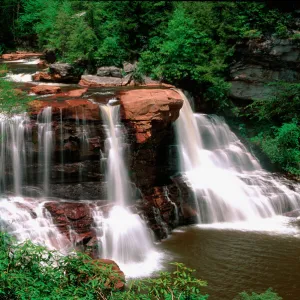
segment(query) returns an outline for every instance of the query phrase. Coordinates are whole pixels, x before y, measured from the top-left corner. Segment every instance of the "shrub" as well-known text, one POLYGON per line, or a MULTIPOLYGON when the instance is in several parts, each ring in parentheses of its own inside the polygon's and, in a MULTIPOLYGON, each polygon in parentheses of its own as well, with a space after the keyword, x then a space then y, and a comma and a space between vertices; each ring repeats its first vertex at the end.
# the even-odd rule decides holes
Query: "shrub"
POLYGON ((260 294, 254 293, 249 294, 245 292, 240 293, 239 296, 234 299, 235 300, 281 300, 283 299, 270 289, 269 289, 263 293, 260 294))

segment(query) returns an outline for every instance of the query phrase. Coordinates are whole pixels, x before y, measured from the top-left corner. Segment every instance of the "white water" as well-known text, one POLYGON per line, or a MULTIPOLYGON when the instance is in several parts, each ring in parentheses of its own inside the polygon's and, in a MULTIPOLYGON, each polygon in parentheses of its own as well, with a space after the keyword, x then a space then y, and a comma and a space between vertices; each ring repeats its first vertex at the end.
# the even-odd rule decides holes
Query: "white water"
POLYGON ((0 192, 6 192, 10 185, 13 185, 13 190, 16 195, 20 194, 22 185, 27 172, 26 165, 26 159, 29 157, 26 154, 26 142, 25 137, 31 133, 30 129, 26 127, 26 123, 30 121, 26 113, 21 115, 17 115, 10 117, 2 115, 0 121, 0 135, 1 139, 0 144, 0 192), (11 176, 7 176, 7 170, 9 175, 11 176))
POLYGON ((179 118, 176 122, 176 129, 179 147, 180 161, 180 167, 194 190, 200 223, 233 222, 271 217, 300 207, 300 198, 299 194, 290 189, 282 182, 276 179, 269 173, 263 170, 257 161, 229 128, 222 118, 214 115, 194 114, 188 100, 182 92, 178 91, 184 100, 184 104, 179 118))
POLYGON ((34 243, 46 246, 50 249, 59 249, 61 253, 66 253, 70 250, 72 245, 64 236, 60 234, 53 222, 50 214, 44 207, 45 202, 40 202, 36 199, 31 202, 21 197, 12 197, 6 199, 2 198, 0 202, 0 213, 1 217, 0 222, 0 229, 10 233, 16 237, 19 242, 23 242, 26 240, 30 240, 34 243))
POLYGON ((107 175, 108 201, 115 202, 122 206, 126 205, 129 194, 129 180, 126 166, 125 165, 123 156, 124 144, 122 137, 121 127, 119 119, 119 112, 120 106, 100 105, 101 112, 105 126, 107 138, 105 142, 105 153, 107 153, 107 175))
POLYGON ((126 275, 130 277, 135 277, 146 276, 157 270, 159 262, 159 254, 154 251, 151 236, 145 223, 138 214, 134 214, 125 207, 129 204, 129 180, 123 156, 124 141, 122 137, 121 127, 119 119, 119 106, 113 106, 109 105, 100 105, 101 111, 106 129, 107 139, 105 143, 105 156, 107 168, 107 178, 108 198, 111 203, 116 204, 108 211, 108 216, 104 216, 100 209, 94 209, 94 220, 97 230, 97 235, 100 241, 101 256, 105 258, 110 258, 117 262, 126 275))
POLYGON ((48 195, 49 191, 50 175, 51 159, 53 139, 52 134, 52 107, 45 107, 42 111, 38 116, 38 135, 39 159, 40 173, 42 174, 44 195, 48 195))
POLYGON ((6 80, 14 82, 21 82, 25 83, 28 82, 32 82, 32 74, 23 73, 19 74, 8 73, 5 77, 6 80))

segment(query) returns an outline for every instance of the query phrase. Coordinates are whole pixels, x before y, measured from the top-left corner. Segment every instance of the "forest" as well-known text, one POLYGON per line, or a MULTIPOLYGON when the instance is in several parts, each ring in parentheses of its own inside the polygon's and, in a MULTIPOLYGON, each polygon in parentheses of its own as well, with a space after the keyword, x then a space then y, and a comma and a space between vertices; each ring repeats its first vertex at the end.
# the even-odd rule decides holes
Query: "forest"
MULTIPOLYGON (((70 64, 79 75, 96 74, 100 67, 116 67, 122 69, 125 62, 135 66, 131 76, 135 82, 143 85, 146 78, 184 90, 195 101, 195 110, 199 113, 222 116, 232 130, 261 161, 265 165, 285 178, 299 184, 300 176, 300 27, 300 4, 296 1, 146 1, 0 0, 0 55, 18 51, 39 52, 54 57, 54 62, 70 64), (283 46, 298 54, 296 58, 287 55, 284 51, 279 55, 283 46), (246 92, 251 96, 245 96, 239 89, 241 85, 246 92)), ((141 299, 193 300, 218 299, 209 296, 205 289, 207 282, 197 278, 193 270, 181 263, 171 263, 172 271, 161 272, 155 277, 131 280, 120 288, 116 285, 126 280, 109 266, 94 261, 89 255, 78 252, 62 256, 55 250, 51 250, 27 240, 19 243, 11 235, 1 232, 0 237, 0 299, 117 299, 141 299)), ((5 79, 12 63, 0 63, 0 113, 12 116, 24 111, 32 99, 30 93, 17 91, 13 83, 5 79)), ((262 290, 242 292, 233 299, 237 300, 285 300, 271 288, 262 290)), ((297 195, 291 203, 287 199, 276 206, 296 210, 297 195)), ((1 129, 0 143, 6 143, 6 137, 14 130, 11 126, 6 133, 1 129)), ((136 156, 143 150, 150 157, 150 145, 139 146, 136 156)), ((55 124, 63 121, 62 108, 57 106, 61 115, 55 120, 55 124)), ((180 224, 185 226, 193 223, 192 218, 180 224)), ((6 193, 6 182, 0 180, 1 194, 3 185, 6 193)), ((0 160, 4 162, 6 153, 1 150, 0 160)), ((0 229, 4 232, 1 217, 2 211, 0 206, 0 229)), ((177 227, 167 223, 169 231, 177 227)), ((159 185, 164 173, 154 183, 159 185)), ((200 210, 209 211, 205 204, 204 209, 200 204, 200 210)), ((66 160, 63 155, 59 158, 63 164, 66 160)), ((146 165, 140 164, 142 169, 148 170, 146 165)), ((259 213, 265 209, 266 205, 259 208, 259 213)), ((222 214, 221 222, 228 221, 222 214)), ((211 117, 216 125, 219 119, 211 117)), ((76 124, 80 122, 76 111, 76 124)), ((69 148, 63 153, 72 153, 69 148)), ((62 126, 55 134, 63 131, 62 126)), ((161 163, 158 157, 154 163, 161 163)), ((20 141, 19 146, 26 148, 20 141)))
POLYGON ((1 6, 1 15, 0 52, 6 52, 12 49, 37 49, 42 50, 51 49, 56 52, 58 60, 78 64, 82 70, 95 68, 101 66, 120 66, 125 61, 138 62, 133 76, 138 79, 144 74, 184 89, 201 98, 199 102, 206 103, 206 110, 215 112, 224 111, 231 117, 236 117, 242 128, 247 128, 245 124, 252 124, 246 135, 254 144, 259 146, 272 162, 278 165, 281 169, 294 175, 299 175, 299 99, 299 84, 287 82, 267 82, 275 86, 276 92, 267 100, 255 99, 254 103, 245 102, 242 106, 228 97, 230 86, 228 82, 229 66, 235 58, 235 49, 237 44, 245 40, 271 38, 300 40, 295 14, 297 3, 292 1, 274 3, 268 2, 192 2, 187 3, 162 1, 149 2, 145 1, 69 1, 49 0, 46 4, 41 0, 3 0, 1 6))

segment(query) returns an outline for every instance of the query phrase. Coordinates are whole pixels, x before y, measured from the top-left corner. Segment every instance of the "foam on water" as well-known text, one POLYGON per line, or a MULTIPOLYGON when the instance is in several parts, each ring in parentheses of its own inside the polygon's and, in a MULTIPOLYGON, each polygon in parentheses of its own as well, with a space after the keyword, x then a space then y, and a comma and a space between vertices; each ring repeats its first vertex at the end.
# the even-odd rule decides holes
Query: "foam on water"
POLYGON ((176 130, 179 147, 180 163, 180 168, 187 180, 191 185, 194 191, 195 203, 198 210, 200 223, 233 222, 248 220, 256 220, 260 218, 268 218, 300 207, 300 195, 296 192, 296 184, 290 182, 289 185, 295 185, 292 189, 282 180, 263 170, 256 158, 250 153, 228 126, 223 119, 215 115, 197 114, 193 113, 190 103, 184 94, 178 90, 184 100, 184 105, 180 112, 180 116, 176 123, 176 130))
POLYGON ((8 73, 5 78, 6 80, 14 82, 32 82, 32 74, 28 74, 24 73, 18 74, 8 73))

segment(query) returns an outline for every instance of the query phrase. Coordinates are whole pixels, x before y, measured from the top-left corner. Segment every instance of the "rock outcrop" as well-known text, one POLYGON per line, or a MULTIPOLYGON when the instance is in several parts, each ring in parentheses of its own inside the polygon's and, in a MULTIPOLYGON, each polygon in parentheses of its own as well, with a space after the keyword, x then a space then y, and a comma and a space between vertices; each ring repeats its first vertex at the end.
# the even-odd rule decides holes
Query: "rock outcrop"
POLYGON ((78 83, 80 79, 81 73, 78 68, 77 68, 73 65, 66 63, 55 63, 49 65, 49 71, 47 72, 39 72, 33 75, 33 79, 36 81, 52 82, 73 83, 78 83))
POLYGON ((299 82, 300 78, 300 50, 298 42, 290 39, 262 39, 258 40, 251 40, 245 43, 242 43, 237 46, 236 55, 236 63, 231 66, 231 78, 230 82, 231 84, 230 96, 235 99, 247 101, 257 99, 265 99, 272 95, 274 91, 272 87, 267 84, 269 83, 278 81, 293 82, 299 82))
POLYGON ((128 121, 131 126, 133 127, 136 132, 136 141, 139 143, 145 143, 152 135, 153 122, 159 122, 163 127, 175 121, 179 116, 179 112, 183 104, 183 101, 178 93, 172 90, 162 89, 137 89, 119 93, 122 109, 122 119, 128 121))
POLYGON ((17 60, 33 58, 37 58, 42 56, 43 55, 42 53, 30 52, 20 51, 18 51, 14 53, 3 54, 0 58, 4 60, 10 61, 17 60))
POLYGON ((32 87, 30 90, 30 92, 35 94, 38 95, 56 94, 61 92, 61 88, 56 86, 40 85, 38 86, 32 87))
POLYGON ((80 80, 79 85, 87 87, 113 87, 122 86, 126 85, 126 79, 124 82, 123 78, 115 77, 102 77, 94 75, 82 75, 80 80))

